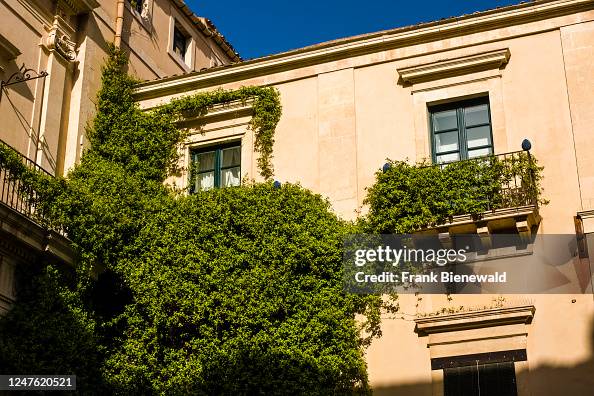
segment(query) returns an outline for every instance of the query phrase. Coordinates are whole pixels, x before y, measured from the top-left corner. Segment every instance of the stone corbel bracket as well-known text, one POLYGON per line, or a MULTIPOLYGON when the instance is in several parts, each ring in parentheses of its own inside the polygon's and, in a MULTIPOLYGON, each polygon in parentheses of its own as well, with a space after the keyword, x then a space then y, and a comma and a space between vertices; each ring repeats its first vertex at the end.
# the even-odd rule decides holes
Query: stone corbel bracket
POLYGON ((502 68, 510 59, 510 52, 508 48, 473 55, 446 60, 418 65, 399 69, 397 71, 399 75, 400 79, 403 83, 412 84, 429 81, 481 71, 502 68))
POLYGON ((535 231, 539 226, 542 220, 537 205, 528 205, 511 208, 506 208, 485 212, 476 217, 472 215, 461 215, 452 217, 450 220, 444 223, 424 228, 414 232, 414 234, 425 235, 437 235, 441 243, 444 248, 451 248, 451 237, 455 235, 468 234, 477 234, 479 237, 483 246, 487 250, 491 248, 491 236, 496 232, 515 233, 516 231, 524 242, 529 243, 532 239, 535 231))
POLYGON ((53 23, 51 27, 49 27, 47 35, 43 41, 43 45, 48 51, 57 53, 66 60, 70 62, 76 60, 76 43, 71 39, 74 35, 74 31, 60 16, 56 15, 53 23))

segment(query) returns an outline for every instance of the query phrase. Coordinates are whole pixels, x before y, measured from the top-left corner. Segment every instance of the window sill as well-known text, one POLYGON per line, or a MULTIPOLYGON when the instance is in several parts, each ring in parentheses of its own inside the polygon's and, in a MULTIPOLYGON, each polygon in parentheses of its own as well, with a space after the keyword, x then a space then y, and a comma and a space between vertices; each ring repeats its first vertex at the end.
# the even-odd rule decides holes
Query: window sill
POLYGON ((173 52, 168 48, 167 52, 170 57, 183 69, 185 73, 191 72, 192 68, 188 65, 185 62, 180 56, 173 52))

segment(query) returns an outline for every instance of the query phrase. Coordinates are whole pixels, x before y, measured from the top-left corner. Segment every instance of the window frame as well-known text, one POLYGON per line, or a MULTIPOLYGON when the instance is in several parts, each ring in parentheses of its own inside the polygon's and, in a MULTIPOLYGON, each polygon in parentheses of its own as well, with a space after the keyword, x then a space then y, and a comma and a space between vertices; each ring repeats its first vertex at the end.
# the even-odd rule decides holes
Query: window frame
POLYGON ((197 170, 190 172, 189 190, 191 194, 197 192, 196 187, 196 179, 200 173, 214 172, 214 177, 213 188, 224 188, 221 184, 222 172, 225 170, 239 167, 240 183, 241 186, 241 147, 242 149, 241 141, 234 141, 226 143, 195 147, 190 149, 190 159, 192 170, 197 162, 195 159, 198 155, 214 151, 215 155, 214 162, 214 169, 201 172, 197 170), (221 165, 223 160, 222 155, 222 151, 229 148, 239 148, 240 156, 238 165, 226 166, 221 165))
POLYGON ((186 63, 187 53, 190 46, 189 40, 191 40, 191 36, 185 32, 185 30, 180 25, 177 21, 174 22, 173 31, 171 49, 172 52, 186 63), (184 45, 183 49, 182 54, 176 53, 176 32, 179 32, 179 36, 184 37, 184 45))
MULTIPOLYGON (((468 152, 471 151, 489 148, 491 152, 486 155, 494 155, 494 149, 493 130, 490 101, 488 94, 474 98, 452 101, 446 103, 435 105, 428 105, 430 127, 431 155, 433 164, 438 164, 437 157, 444 155, 458 153, 459 161, 482 157, 482 156, 468 158, 468 152), (487 104, 488 123, 477 124, 467 128, 465 122, 465 109, 470 107, 487 104), (473 147, 469 150, 468 146, 467 129, 483 127, 489 126, 489 136, 490 144, 473 147), (438 131, 437 132, 434 123, 434 116, 436 113, 455 110, 456 112, 457 127, 438 131), (458 142, 458 149, 438 153, 435 136, 440 134, 457 132, 458 142)), ((441 164, 457 161, 445 161, 441 164)))
POLYGON ((171 13, 169 17, 168 42, 166 51, 170 58, 185 72, 190 72, 195 68, 196 46, 195 28, 186 20, 185 16, 181 14, 175 9, 171 9, 171 13), (176 27, 186 39, 186 52, 181 56, 174 52, 174 34, 176 27))
POLYGON ((139 0, 133 1, 135 0, 126 0, 130 7, 130 9, 137 13, 139 15, 141 15, 143 10, 144 2, 145 0, 139 0))
POLYGON ((486 363, 478 362, 474 365, 459 366, 452 368, 443 368, 443 396, 476 395, 475 389, 480 391, 484 386, 488 384, 492 386, 486 388, 489 395, 496 394, 500 396, 518 396, 518 390, 517 377, 515 371, 515 362, 509 361, 486 363), (496 391, 494 391, 492 385, 493 377, 495 377, 501 382, 497 382, 496 391), (491 374, 484 379, 486 373, 491 374), (500 380, 504 379, 510 380, 510 382, 500 380), (471 377, 469 384, 469 377, 471 377))
MULTIPOLYGON (((519 392, 518 378, 516 367, 516 363, 527 362, 527 350, 524 348, 465 355, 448 356, 431 359, 431 370, 442 370, 443 374, 442 380, 444 396, 462 394, 454 390, 460 390, 460 385, 464 384, 464 377, 459 375, 464 374, 476 375, 476 382, 480 385, 482 379, 484 385, 489 382, 494 376, 488 376, 483 381, 480 372, 490 371, 493 374, 492 368, 500 371, 496 374, 502 378, 509 378, 512 382, 500 382, 497 387, 499 394, 503 390, 508 390, 504 394, 508 396, 518 396, 519 392)), ((472 394, 467 392, 463 394, 472 394)))

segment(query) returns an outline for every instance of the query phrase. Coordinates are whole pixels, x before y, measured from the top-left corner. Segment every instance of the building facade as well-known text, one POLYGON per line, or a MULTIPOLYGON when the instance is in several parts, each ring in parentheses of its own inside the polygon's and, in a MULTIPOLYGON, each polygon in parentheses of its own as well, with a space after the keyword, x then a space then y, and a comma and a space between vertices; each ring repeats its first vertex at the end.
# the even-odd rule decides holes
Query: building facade
MULTIPOLYGON (((41 169, 52 175, 64 175, 78 161, 87 141, 85 129, 95 113, 95 98, 101 82, 101 66, 105 62, 109 43, 117 43, 129 56, 129 72, 137 78, 143 80, 185 73, 239 61, 240 57, 209 20, 196 15, 180 0, 0 0, 0 139, 21 154, 24 164, 41 169)), ((6 169, 0 168, 0 314, 14 301, 13 278, 15 266, 49 252, 52 259, 71 264, 74 258, 67 239, 58 233, 45 230, 29 218, 33 209, 20 201, 6 169)))
MULTIPOLYGON (((275 180, 298 183, 329 198, 337 215, 351 220, 368 209, 363 204, 367 188, 374 183, 374 174, 389 158, 395 160, 446 162, 520 151, 524 138, 532 142, 532 153, 544 167, 542 185, 549 205, 514 205, 476 218, 461 216, 427 231, 446 236, 464 231, 489 239, 491 233, 506 231, 528 236, 567 235, 589 240, 594 230, 594 153, 592 143, 594 68, 594 0, 541 0, 429 23, 343 39, 223 67, 145 82, 137 85, 136 96, 142 108, 150 109, 180 96, 219 88, 230 89, 251 85, 277 87, 284 110, 275 134, 274 155, 275 180)), ((366 350, 370 379, 377 395, 430 395, 479 394, 459 391, 483 385, 481 395, 589 395, 594 387, 594 301, 592 291, 592 240, 568 266, 561 268, 568 282, 551 285, 547 293, 419 294, 400 295, 400 314, 383 318, 383 335, 366 350)), ((185 121, 191 132, 183 147, 181 169, 197 160, 199 167, 191 181, 187 173, 170 177, 170 182, 191 189, 238 185, 242 177, 258 179, 253 132, 247 128, 251 115, 250 104, 234 103, 214 108, 204 117, 185 121)), ((547 255, 546 245, 535 246, 534 254, 547 255)))

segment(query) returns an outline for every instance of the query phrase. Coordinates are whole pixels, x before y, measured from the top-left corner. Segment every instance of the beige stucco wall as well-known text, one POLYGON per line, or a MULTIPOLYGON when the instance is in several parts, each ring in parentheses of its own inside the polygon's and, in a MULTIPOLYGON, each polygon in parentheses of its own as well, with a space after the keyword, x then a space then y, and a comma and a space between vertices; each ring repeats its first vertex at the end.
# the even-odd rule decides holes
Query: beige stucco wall
MULTIPOLYGON (((583 1, 538 3, 535 7, 573 3, 573 8, 534 19, 509 11, 476 17, 476 26, 468 20, 402 32, 386 33, 383 37, 341 42, 236 66, 226 71, 199 74, 142 85, 138 90, 139 103, 147 109, 181 95, 217 88, 233 89, 245 85, 272 85, 280 90, 283 114, 275 135, 274 157, 275 179, 284 182, 297 182, 329 198, 336 213, 345 218, 354 218, 359 210, 364 211, 365 188, 373 184, 374 174, 387 159, 419 161, 430 156, 427 105, 479 95, 488 95, 491 108, 495 153, 519 150, 524 137, 532 142, 532 152, 544 167, 544 195, 551 203, 539 209, 542 219, 538 231, 542 234, 575 234, 574 217, 579 210, 594 209, 594 154, 590 127, 594 120, 594 67, 594 2, 583 1), (398 70, 436 62, 456 61, 478 54, 509 50, 509 59, 500 66, 467 71, 410 84, 400 82, 398 70), (429 38, 432 29, 442 29, 444 38, 429 38), (345 47, 352 48, 341 56, 333 54, 345 47), (499 23, 498 17, 510 19, 507 23, 499 23)), ((591 283, 585 295, 505 295, 506 304, 532 304, 536 309, 532 322, 524 325, 528 362, 516 366, 521 395, 584 395, 594 388, 593 376, 584 374, 594 369, 594 302, 591 283)), ((493 295, 454 295, 451 302, 441 295, 401 295, 400 300, 402 314, 383 320, 384 335, 366 351, 370 378, 378 394, 439 395, 439 386, 433 386, 435 374, 431 372, 426 338, 415 334, 415 315, 449 306, 473 307, 493 304, 493 295)), ((252 154, 253 134, 244 127, 240 130, 230 114, 227 124, 218 120, 216 141, 242 139, 242 176, 259 179, 252 154)), ((212 142, 209 121, 205 120, 204 135, 188 141, 183 150, 212 142)), ((170 179, 179 186, 187 185, 187 173, 170 179)), ((473 353, 472 345, 461 344, 459 351, 473 353)))
MULTIPOLYGON (((139 88, 140 105, 149 108, 176 96, 220 87, 231 89, 246 85, 272 85, 279 89, 284 112, 275 135, 274 158, 275 180, 297 182, 329 198, 337 215, 351 219, 364 209, 365 188, 373 184, 374 174, 388 158, 418 161, 430 156, 427 104, 487 94, 490 99, 495 153, 518 150, 523 138, 531 139, 534 154, 545 168, 543 186, 550 204, 540 209, 539 234, 573 233, 575 213, 594 208, 594 151, 592 145, 594 70, 594 1, 571 0, 548 2, 400 32, 305 50, 202 74, 161 81, 139 88), (412 84, 400 82, 398 70, 438 62, 456 61, 482 53, 509 50, 509 59, 502 66, 473 69, 412 84), (562 11, 552 11, 540 18, 528 16, 543 8, 568 3, 562 11), (147 92, 152 87, 162 91, 147 92)), ((54 1, 0 0, 0 35, 19 50, 13 59, 0 49, 1 79, 7 79, 23 62, 32 69, 48 71, 50 76, 7 88, 0 99, 0 137, 50 171, 60 174, 78 161, 85 142, 85 126, 94 113, 93 101, 100 82, 100 67, 105 57, 106 43, 113 39, 116 14, 116 1, 99 1, 99 7, 83 15, 65 14, 56 27, 75 42, 74 62, 46 41, 57 14, 54 1)), ((594 304, 590 287, 588 295, 506 295, 507 303, 532 304, 537 308, 532 322, 525 325, 528 360, 517 372, 532 395, 580 395, 593 387, 591 374, 594 369, 594 304)), ((490 305, 494 296, 433 296, 401 295, 401 314, 383 319, 383 337, 375 341, 367 352, 370 379, 379 394, 436 395, 435 374, 430 370, 427 338, 416 335, 414 315, 446 307, 490 305)), ((229 62, 224 52, 209 39, 194 29, 189 66, 169 52, 172 14, 190 31, 192 24, 169 0, 150 2, 150 24, 126 7, 124 23, 124 47, 130 50, 130 72, 142 79, 154 79, 229 62)), ((242 176, 259 179, 253 147, 253 132, 247 129, 250 109, 220 109, 212 113, 221 115, 194 124, 195 130, 183 147, 182 167, 187 165, 191 147, 230 140, 242 140, 242 176)), ((185 188, 187 173, 171 176, 169 182, 185 188)), ((0 270, 7 270, 7 259, 0 270)))
MULTIPOLYGON (((547 198, 564 205, 551 204, 541 210, 544 217, 568 220, 543 224, 547 233, 574 231, 572 218, 582 207, 579 194, 589 186, 583 182, 580 190, 577 167, 580 161, 587 161, 590 154, 584 153, 576 163, 573 113, 580 112, 580 121, 592 116, 592 106, 587 96, 593 80, 589 73, 591 60, 582 59, 593 50, 591 43, 577 55, 564 61, 564 46, 576 44, 562 42, 561 28, 586 32, 594 13, 586 12, 475 34, 470 34, 446 40, 415 45, 298 68, 293 68, 259 77, 240 79, 208 87, 208 78, 199 84, 208 89, 219 87, 232 89, 245 85, 272 85, 280 89, 283 115, 277 129, 274 160, 275 178, 281 181, 299 181, 304 185, 329 197, 339 215, 350 219, 362 204, 366 187, 372 184, 374 172, 382 166, 386 158, 417 161, 430 157, 427 105, 453 99, 488 94, 491 103, 495 152, 500 153, 519 150, 521 141, 527 137, 533 144, 533 152, 546 168, 543 186, 547 198), (398 82, 397 69, 508 48, 511 54, 509 62, 500 70, 470 73, 453 78, 443 78, 424 84, 404 86, 398 82), (574 71, 578 92, 570 97, 566 69, 574 71), (563 166, 558 166, 558 158, 563 158, 563 166), (307 160, 294 161, 304 155, 307 160), (569 101, 578 103, 570 108, 569 101), (571 59, 576 65, 567 64, 571 59)), ((156 98, 140 99, 141 106, 153 107, 173 97, 199 91, 170 83, 179 94, 164 94, 156 98)), ((257 174, 244 171, 245 176, 258 178, 257 174)), ((244 169, 254 169, 250 164, 242 164, 244 169)), ((588 172, 584 163, 579 172, 588 172)), ((585 130, 587 122, 581 121, 585 130)))
MULTIPOLYGON (((6 83, 23 64, 35 74, 44 71, 48 74, 44 77, 3 87, 0 98, 0 138, 32 161, 56 176, 64 174, 78 161, 87 142, 85 129, 95 113, 95 97, 100 86, 101 68, 106 58, 108 43, 114 41, 117 0, 33 0, 0 0, 0 80, 6 83)), ((232 59, 215 41, 215 36, 207 37, 179 8, 172 0, 144 0, 148 7, 147 19, 131 9, 129 3, 125 2, 122 47, 129 55, 129 73, 140 79, 152 79, 229 63, 232 59), (187 64, 171 51, 172 18, 176 18, 191 36, 190 53, 187 64)), ((5 206, 12 198, 5 190, 0 201, 0 315, 4 314, 16 297, 14 291, 14 271, 19 263, 32 261, 38 253, 46 254, 51 249, 47 244, 48 235, 31 221, 5 206), (11 227, 11 218, 16 225, 11 227)))
MULTIPOLYGON (((82 149, 86 145, 85 129, 95 110, 94 102, 100 83, 101 65, 105 62, 107 43, 114 41, 117 0, 89 1, 86 6, 83 0, 73 2, 79 9, 74 10, 60 0, 1 0, 0 7, 0 78, 6 80, 23 65, 36 71, 48 71, 48 77, 5 87, 0 103, 0 138, 52 173, 63 174, 79 160, 82 149), (62 51, 51 38, 54 33, 57 37, 72 41, 62 51), (2 46, 17 48, 13 55, 2 46)), ((186 16, 172 0, 146 0, 148 13, 143 17, 125 1, 122 46, 130 55, 129 72, 140 79, 153 79, 228 63, 232 60, 215 41, 214 36, 208 37, 186 16), (191 37, 189 44, 191 55, 184 61, 171 51, 173 17, 185 28, 191 37)))

